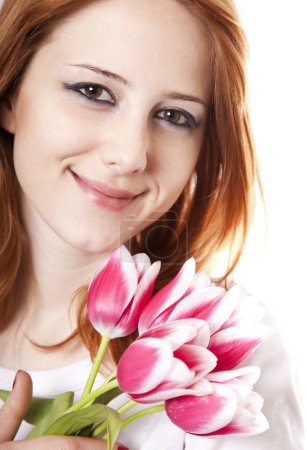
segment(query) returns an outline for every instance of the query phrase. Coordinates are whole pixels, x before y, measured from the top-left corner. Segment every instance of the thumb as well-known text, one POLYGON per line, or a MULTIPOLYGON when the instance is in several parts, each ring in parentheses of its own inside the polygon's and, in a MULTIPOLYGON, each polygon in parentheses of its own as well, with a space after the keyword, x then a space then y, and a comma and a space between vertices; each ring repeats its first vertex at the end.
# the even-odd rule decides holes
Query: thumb
POLYGON ((15 378, 13 388, 8 398, 3 406, 0 410, 0 443, 13 440, 25 415, 30 407, 32 398, 32 381, 30 375, 23 371, 18 371, 15 378))

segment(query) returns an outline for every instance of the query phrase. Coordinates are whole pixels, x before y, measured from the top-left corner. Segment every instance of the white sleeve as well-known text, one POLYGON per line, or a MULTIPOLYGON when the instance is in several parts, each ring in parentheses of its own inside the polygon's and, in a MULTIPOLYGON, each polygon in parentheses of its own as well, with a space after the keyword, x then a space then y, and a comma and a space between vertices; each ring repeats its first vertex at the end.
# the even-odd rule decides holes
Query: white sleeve
MULTIPOLYGON (((254 388, 264 399, 263 411, 270 424, 270 429, 262 434, 252 437, 203 438, 190 435, 185 436, 185 450, 304 450, 304 433, 303 416, 295 370, 292 365, 291 359, 278 331, 258 349, 243 365, 258 365, 261 369, 261 376, 254 388)), ((276 331, 276 323, 272 324, 276 331)))

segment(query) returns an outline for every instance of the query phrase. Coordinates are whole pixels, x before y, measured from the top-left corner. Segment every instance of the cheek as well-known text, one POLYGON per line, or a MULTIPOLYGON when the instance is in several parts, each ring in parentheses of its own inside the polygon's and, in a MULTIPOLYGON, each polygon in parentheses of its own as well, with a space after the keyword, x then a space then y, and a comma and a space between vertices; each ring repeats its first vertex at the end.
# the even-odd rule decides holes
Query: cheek
POLYGON ((20 94, 16 110, 16 129, 14 146, 16 155, 16 161, 22 159, 26 165, 29 160, 34 166, 44 163, 63 160, 73 154, 77 154, 81 153, 90 145, 94 135, 91 129, 85 125, 84 117, 73 112, 65 102, 57 102, 53 93, 42 91, 40 96, 36 96, 32 94, 32 89, 28 90, 27 86, 20 94))
POLYGON ((187 183, 192 172, 184 174, 180 174, 176 177, 173 175, 169 174, 167 178, 165 178, 163 183, 160 184, 160 196, 161 202, 160 206, 161 210, 166 211, 176 202, 187 183))
POLYGON ((157 180, 161 191, 165 197, 170 197, 174 203, 186 185, 194 171, 200 152, 202 141, 202 134, 191 136, 186 137, 183 135, 182 139, 177 139, 170 143, 170 145, 164 147, 165 152, 160 152, 157 157, 155 168, 153 175, 157 180))
POLYGON ((171 208, 178 198, 189 181, 193 173, 197 160, 198 155, 199 151, 191 154, 187 159, 179 155, 171 160, 161 162, 160 171, 154 178, 158 181, 159 190, 157 210, 164 212, 171 208))

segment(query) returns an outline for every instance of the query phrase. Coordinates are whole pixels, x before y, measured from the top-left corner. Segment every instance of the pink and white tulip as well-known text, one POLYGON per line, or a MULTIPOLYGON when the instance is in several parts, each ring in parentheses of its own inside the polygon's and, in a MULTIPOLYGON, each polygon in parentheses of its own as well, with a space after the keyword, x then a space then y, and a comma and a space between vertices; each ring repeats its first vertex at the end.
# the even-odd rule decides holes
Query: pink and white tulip
POLYGON ((195 273, 195 259, 191 258, 184 263, 177 276, 155 294, 150 302, 144 309, 140 317, 138 328, 140 334, 153 327, 158 325, 167 323, 179 319, 196 317, 203 308, 207 301, 224 292, 223 288, 212 285, 211 279, 207 274, 201 273, 195 273), (184 311, 181 311, 183 304, 187 307, 184 311), (177 312, 180 306, 180 313, 177 312))
POLYGON ((161 264, 159 261, 151 264, 147 254, 137 254, 132 256, 125 246, 120 246, 117 250, 110 255, 103 263, 92 279, 89 287, 87 301, 88 317, 95 329, 102 335, 112 338, 122 337, 131 334, 137 327, 139 317, 145 305, 151 298, 154 285, 160 269, 161 264))
MULTIPOLYGON (((224 316, 222 321, 216 323, 216 327, 210 326, 214 331, 211 336, 208 348, 217 356, 218 360, 215 371, 223 371, 232 369, 236 367, 241 363, 275 332, 272 327, 259 323, 264 314, 264 310, 258 303, 257 299, 251 296, 240 286, 234 285, 217 300, 219 304, 218 309, 224 310, 228 308, 228 317, 224 316)), ((211 318, 208 318, 209 323, 211 318)))
POLYGON ((173 423, 188 433, 204 436, 241 435, 250 436, 264 432, 269 428, 268 422, 261 412, 263 400, 257 393, 252 390, 253 385, 258 379, 260 372, 257 367, 248 367, 231 371, 220 372, 210 375, 206 378, 211 379, 212 393, 204 396, 192 396, 190 395, 167 400, 165 406, 167 415, 173 423))
POLYGON ((128 393, 133 400, 142 403, 149 403, 161 401, 171 398, 189 394, 198 395, 205 395, 212 392, 211 384, 205 377, 216 366, 216 357, 206 348, 208 344, 210 335, 207 323, 198 319, 186 319, 155 327, 147 331, 128 347, 122 356, 118 364, 117 377, 120 388, 128 393))
POLYGON ((217 356, 218 360, 215 370, 227 370, 235 368, 265 340, 272 334, 272 329, 259 323, 263 315, 263 310, 255 299, 247 295, 241 287, 235 285, 228 291, 212 283, 210 277, 204 273, 195 273, 195 258, 189 258, 175 278, 154 295, 141 314, 138 326, 140 334, 155 326, 186 318, 196 318, 204 320, 208 323, 211 337, 208 348, 217 356))

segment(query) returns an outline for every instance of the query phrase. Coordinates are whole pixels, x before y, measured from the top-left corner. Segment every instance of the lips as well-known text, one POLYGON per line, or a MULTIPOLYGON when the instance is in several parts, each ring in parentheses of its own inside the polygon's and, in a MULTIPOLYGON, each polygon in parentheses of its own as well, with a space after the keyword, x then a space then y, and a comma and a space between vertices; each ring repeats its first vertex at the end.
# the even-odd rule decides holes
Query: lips
POLYGON ((103 194, 107 196, 112 198, 127 199, 131 199, 137 196, 138 195, 125 190, 121 190, 113 188, 103 183, 97 181, 91 180, 85 177, 81 177, 71 170, 70 170, 72 174, 84 183, 88 185, 90 188, 94 189, 103 194))
POLYGON ((117 211, 126 207, 140 194, 135 194, 125 190, 121 190, 113 188, 103 183, 83 177, 78 175, 70 169, 70 172, 77 184, 86 195, 88 199, 92 202, 110 210, 117 211))

